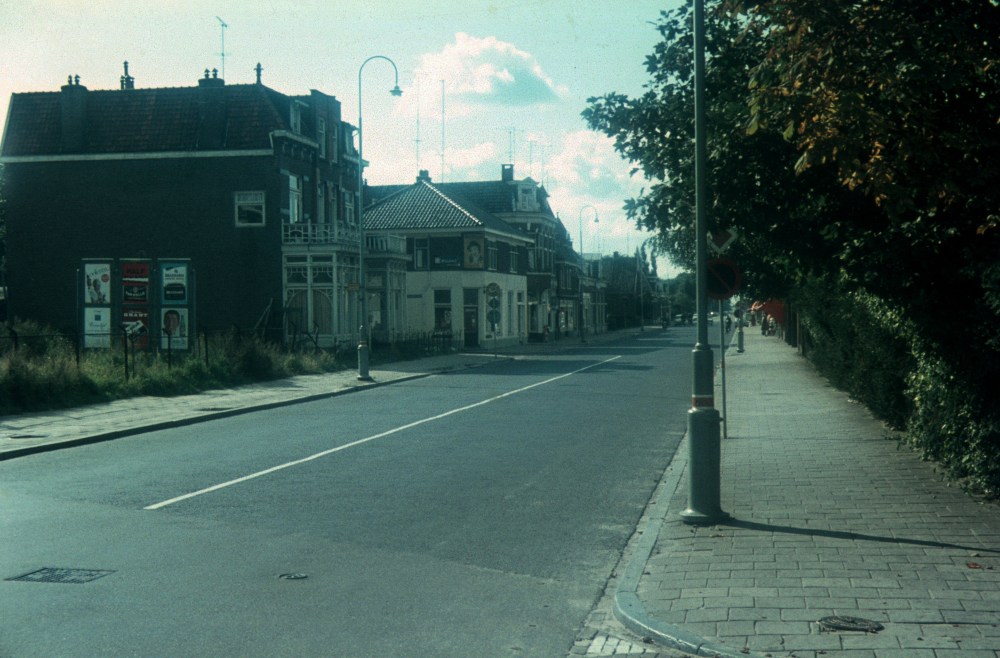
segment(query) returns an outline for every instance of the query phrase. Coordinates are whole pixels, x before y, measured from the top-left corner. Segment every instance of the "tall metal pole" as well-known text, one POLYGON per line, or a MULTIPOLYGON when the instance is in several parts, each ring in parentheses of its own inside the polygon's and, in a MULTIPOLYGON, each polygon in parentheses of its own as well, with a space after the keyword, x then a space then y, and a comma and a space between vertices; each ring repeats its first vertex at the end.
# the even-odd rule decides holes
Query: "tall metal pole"
POLYGON ((402 92, 398 85, 398 70, 394 62, 387 57, 379 55, 366 59, 359 68, 358 81, 358 193, 357 213, 359 242, 359 286, 361 321, 359 345, 358 350, 358 380, 372 381, 369 371, 369 334, 368 295, 366 278, 365 255, 366 244, 363 223, 363 169, 364 165, 363 150, 362 111, 362 72, 366 64, 373 59, 383 59, 392 64, 395 74, 395 87, 389 92, 394 96, 400 96, 402 92))
MULTIPOLYGON (((580 274, 586 269, 586 259, 584 254, 583 241, 583 211, 587 208, 594 210, 595 220, 595 224, 598 220, 598 212, 596 208, 590 204, 586 204, 580 210, 580 252, 583 265, 583 269, 580 274)), ((581 342, 586 342, 585 333, 585 318, 586 314, 584 306, 584 297, 582 284, 583 280, 581 275, 581 293, 580 306, 581 310, 580 317, 580 328, 581 342)))
POLYGON ((688 415, 689 464, 688 468, 689 488, 688 507, 680 515, 683 522, 691 524, 711 524, 729 517, 720 506, 720 416, 714 405, 713 356, 708 334, 707 263, 707 143, 705 97, 705 54, 704 0, 694 0, 694 86, 696 167, 696 225, 697 341, 693 354, 693 379, 692 406, 688 415))

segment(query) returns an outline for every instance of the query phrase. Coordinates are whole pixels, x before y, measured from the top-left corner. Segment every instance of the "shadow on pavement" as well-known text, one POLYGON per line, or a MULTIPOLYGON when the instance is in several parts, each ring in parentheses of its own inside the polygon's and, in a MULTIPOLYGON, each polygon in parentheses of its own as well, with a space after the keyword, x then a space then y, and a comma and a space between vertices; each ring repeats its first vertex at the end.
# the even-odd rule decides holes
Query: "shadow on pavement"
POLYGON ((861 541, 869 541, 883 543, 913 545, 926 547, 954 549, 982 552, 988 552, 1000 554, 1000 550, 978 547, 971 547, 934 541, 876 536, 850 532, 774 525, 749 521, 733 520, 720 522, 716 525, 765 532, 770 532, 861 541))

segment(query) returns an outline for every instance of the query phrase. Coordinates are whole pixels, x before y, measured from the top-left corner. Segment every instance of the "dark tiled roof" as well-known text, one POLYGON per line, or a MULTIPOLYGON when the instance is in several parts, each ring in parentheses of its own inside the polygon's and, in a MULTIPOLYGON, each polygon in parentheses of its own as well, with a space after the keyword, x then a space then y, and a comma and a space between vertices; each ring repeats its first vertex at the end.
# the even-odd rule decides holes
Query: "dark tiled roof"
MULTIPOLYGON (((459 182, 449 183, 431 183, 440 191, 450 197, 463 199, 490 213, 499 214, 515 212, 517 196, 517 186, 509 182, 496 180, 492 181, 459 182)), ((369 195, 375 202, 410 186, 404 185, 385 185, 369 187, 369 195)), ((551 213, 547 200, 548 196, 543 187, 536 187, 536 194, 541 212, 551 213)))
MULTIPOLYGON (((207 148, 198 142, 207 102, 217 102, 221 111, 218 122, 222 149, 255 149, 270 148, 269 132, 287 128, 275 106, 275 98, 282 95, 261 85, 247 84, 204 88, 196 87, 82 91, 86 96, 86 141, 82 153, 152 152, 197 150, 207 148)), ((62 154, 61 132, 62 92, 13 93, 10 102, 3 157, 62 154)))
POLYGON ((384 197, 378 189, 373 197, 382 199, 364 211, 364 230, 476 229, 485 229, 530 240, 526 234, 468 200, 457 195, 444 193, 438 186, 425 181, 419 181, 412 185, 403 187, 384 197))

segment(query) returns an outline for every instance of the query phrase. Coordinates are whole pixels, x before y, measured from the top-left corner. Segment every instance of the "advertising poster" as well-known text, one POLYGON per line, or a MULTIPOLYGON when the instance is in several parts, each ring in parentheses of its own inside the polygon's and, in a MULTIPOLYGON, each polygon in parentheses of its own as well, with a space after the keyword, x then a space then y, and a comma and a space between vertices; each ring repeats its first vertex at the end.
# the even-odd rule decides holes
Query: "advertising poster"
POLYGON ((85 288, 83 292, 83 304, 110 304, 110 287, 111 263, 84 263, 84 280, 85 288))
POLYGON ((464 267, 472 269, 482 269, 484 266, 484 258, 485 252, 482 238, 476 238, 466 237, 464 241, 464 267))
POLYGON ((109 348, 111 343, 111 307, 84 307, 84 348, 109 348))
POLYGON ((123 308, 122 313, 122 323, 128 336, 130 344, 137 349, 144 349, 148 346, 149 340, 149 312, 148 308, 123 308))
POLYGON ((126 305, 148 305, 150 301, 149 286, 149 271, 150 267, 148 262, 122 262, 122 303, 126 305))
POLYGON ((161 263, 162 299, 163 304, 189 304, 188 285, 188 265, 184 263, 161 263))
POLYGON ((189 310, 185 308, 163 308, 162 312, 161 331, 161 349, 182 350, 188 349, 189 319, 189 310))

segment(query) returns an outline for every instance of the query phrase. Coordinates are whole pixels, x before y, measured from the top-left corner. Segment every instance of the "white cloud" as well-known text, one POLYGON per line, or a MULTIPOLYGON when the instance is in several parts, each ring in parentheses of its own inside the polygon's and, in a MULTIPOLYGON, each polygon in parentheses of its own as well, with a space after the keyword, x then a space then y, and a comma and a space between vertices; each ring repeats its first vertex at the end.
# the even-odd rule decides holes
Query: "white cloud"
POLYGON ((584 130, 571 133, 564 138, 562 150, 547 163, 547 171, 550 178, 556 181, 559 187, 567 187, 574 193, 600 198, 612 196, 623 199, 634 194, 635 183, 628 174, 629 168, 627 163, 614 151, 612 139, 594 132, 584 130))
POLYGON ((441 114, 442 80, 447 117, 462 116, 472 112, 472 106, 481 104, 516 106, 527 106, 554 103, 567 94, 567 88, 550 79, 532 55, 494 37, 476 38, 464 33, 456 33, 455 42, 445 46, 440 52, 425 54, 416 70, 414 83, 404 90, 404 100, 399 111, 408 116, 414 116, 417 110, 418 96, 421 115, 441 114))

